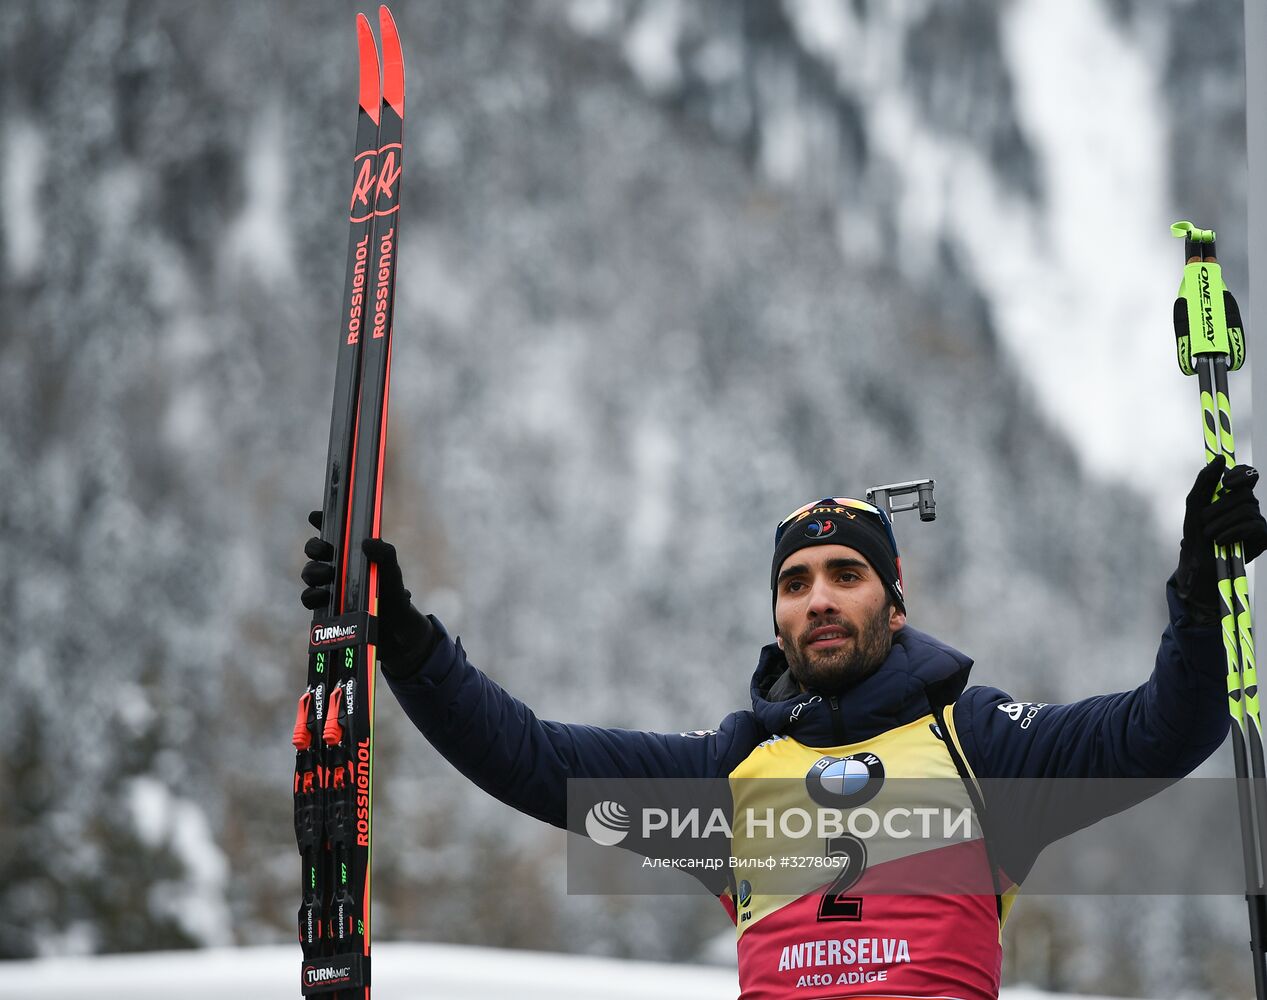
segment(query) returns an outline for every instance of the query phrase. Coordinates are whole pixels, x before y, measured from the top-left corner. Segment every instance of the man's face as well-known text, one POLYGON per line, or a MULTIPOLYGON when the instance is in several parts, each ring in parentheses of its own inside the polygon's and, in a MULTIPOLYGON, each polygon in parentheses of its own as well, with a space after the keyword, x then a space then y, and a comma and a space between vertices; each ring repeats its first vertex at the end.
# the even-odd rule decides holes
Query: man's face
POLYGON ((836 694, 859 683, 878 668, 891 650, 893 634, 905 624, 906 614, 892 605, 880 577, 859 551, 843 545, 819 545, 799 549, 785 560, 776 582, 775 619, 778 632, 777 644, 784 652, 794 679, 803 687, 836 694))

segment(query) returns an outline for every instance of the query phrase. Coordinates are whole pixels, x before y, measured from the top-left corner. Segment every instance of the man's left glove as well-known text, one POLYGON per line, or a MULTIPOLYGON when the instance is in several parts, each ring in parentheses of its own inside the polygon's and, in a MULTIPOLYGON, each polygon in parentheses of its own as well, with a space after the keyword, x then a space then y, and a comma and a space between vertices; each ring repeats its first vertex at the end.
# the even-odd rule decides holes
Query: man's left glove
POLYGON ((1224 475, 1225 459, 1219 454, 1201 470, 1187 498, 1179 562, 1175 575, 1176 590, 1188 609, 1190 620, 1195 624, 1213 624, 1220 619, 1220 604, 1217 588, 1217 569, 1213 549, 1215 544, 1226 545, 1241 541, 1247 563, 1267 549, 1267 525, 1253 491, 1258 477, 1257 470, 1247 466, 1235 466, 1224 475), (1217 500, 1210 502, 1221 476, 1222 492, 1217 500))

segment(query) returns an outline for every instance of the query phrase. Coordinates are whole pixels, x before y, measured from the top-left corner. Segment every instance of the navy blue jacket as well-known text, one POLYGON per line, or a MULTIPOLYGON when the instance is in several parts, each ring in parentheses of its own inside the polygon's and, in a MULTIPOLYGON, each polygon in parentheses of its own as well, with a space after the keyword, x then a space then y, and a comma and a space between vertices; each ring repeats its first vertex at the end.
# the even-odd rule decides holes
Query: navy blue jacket
POLYGON ((1025 843, 994 844, 996 860, 1014 880, 1022 878, 1043 846, 1117 809, 1085 815, 1042 799, 1009 800, 1037 783, 989 783, 992 778, 1179 778, 1191 771, 1219 746, 1228 731, 1226 666, 1218 627, 1189 625, 1173 585, 1166 587, 1171 621, 1162 636, 1152 676, 1136 689, 1063 704, 1018 703, 997 687, 966 687, 972 659, 908 625, 896 633, 891 654, 872 676, 837 698, 800 692, 790 680, 782 652, 774 644, 764 647, 751 684, 752 709, 730 713, 715 730, 665 734, 544 721, 469 663, 460 642, 442 632, 438 643, 413 674, 387 680, 411 720, 446 759, 481 788, 516 809, 559 827, 566 825, 566 778, 724 778, 765 739, 782 734, 809 746, 834 747, 858 742, 929 714, 931 701, 949 705, 967 763, 986 788, 986 808, 992 813, 1024 817, 1025 843))

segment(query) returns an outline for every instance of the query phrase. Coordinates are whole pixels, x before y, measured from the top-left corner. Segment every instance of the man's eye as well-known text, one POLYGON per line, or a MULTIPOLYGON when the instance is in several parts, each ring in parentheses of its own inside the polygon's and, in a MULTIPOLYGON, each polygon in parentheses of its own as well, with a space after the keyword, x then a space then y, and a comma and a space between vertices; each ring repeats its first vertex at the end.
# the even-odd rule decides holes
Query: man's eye
POLYGON ((840 580, 851 582, 860 579, 859 575, 853 571, 844 571, 838 575, 840 580))
POLYGON ((803 587, 803 582, 796 580, 786 582, 785 590, 790 593, 796 592, 798 588, 803 587))

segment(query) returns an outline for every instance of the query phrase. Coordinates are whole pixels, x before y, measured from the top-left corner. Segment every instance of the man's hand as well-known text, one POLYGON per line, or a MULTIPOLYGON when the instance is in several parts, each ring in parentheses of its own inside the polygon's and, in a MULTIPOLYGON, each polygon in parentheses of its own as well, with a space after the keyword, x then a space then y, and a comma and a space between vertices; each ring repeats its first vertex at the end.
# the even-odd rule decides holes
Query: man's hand
MULTIPOLYGON (((410 591, 405 587, 395 547, 380 539, 365 539, 362 544, 363 553, 378 567, 378 641, 377 652, 385 673, 394 677, 404 676, 416 669, 435 644, 438 634, 434 620, 421 614, 412 604, 410 591)), ((309 559, 301 572, 301 578, 307 586, 301 596, 301 603, 310 610, 328 607, 330 600, 330 584, 334 581, 333 547, 319 537, 312 537, 305 543, 304 552, 309 559)), ((320 531, 323 521, 322 511, 310 512, 309 522, 320 531)))
MULTIPOLYGON (((333 582, 334 572, 331 562, 334 555, 334 547, 317 536, 308 539, 304 547, 304 554, 309 558, 301 573, 301 579, 308 586, 301 595, 301 604, 310 611, 328 607, 330 600, 329 584, 333 582)), ((319 531, 323 523, 323 511, 315 510, 309 514, 309 523, 319 531)))
POLYGON ((1179 563, 1175 577, 1177 591, 1189 610, 1189 616, 1194 623, 1212 624, 1220 618, 1220 604, 1217 591, 1217 571, 1213 549, 1215 544, 1226 545, 1242 542, 1247 563, 1267 549, 1267 525, 1253 492, 1258 478, 1257 470, 1247 466, 1236 466, 1224 474, 1225 458, 1220 454, 1201 470, 1187 498, 1179 563), (1217 501, 1210 501, 1222 476, 1222 491, 1217 501))

